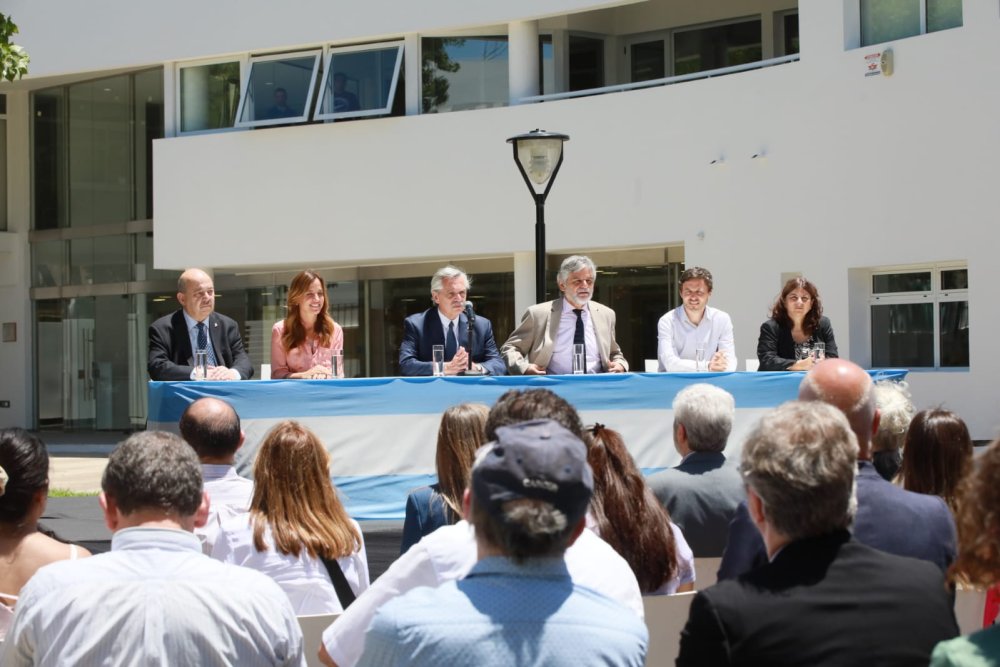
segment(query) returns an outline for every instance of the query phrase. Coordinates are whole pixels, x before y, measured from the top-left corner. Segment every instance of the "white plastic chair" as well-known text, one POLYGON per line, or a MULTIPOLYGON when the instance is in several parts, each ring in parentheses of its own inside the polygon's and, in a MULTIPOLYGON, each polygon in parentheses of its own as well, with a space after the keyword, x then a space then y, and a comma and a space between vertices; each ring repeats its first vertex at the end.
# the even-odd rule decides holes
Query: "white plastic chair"
POLYGON ((680 633, 687 621, 691 602, 696 593, 692 591, 673 595, 661 596, 643 596, 645 620, 649 635, 649 645, 646 658, 646 667, 668 667, 674 665, 679 649, 680 633))
POLYGON ((644 359, 644 371, 647 373, 654 373, 658 371, 658 359, 644 359))
POLYGON ((745 363, 746 365, 746 371, 751 372, 758 371, 759 367, 759 361, 756 357, 752 359, 746 359, 745 363))
POLYGON ((308 667, 323 667, 318 656, 322 640, 322 634, 339 616, 339 614, 319 614, 315 615, 301 615, 297 617, 303 636, 303 649, 308 667))

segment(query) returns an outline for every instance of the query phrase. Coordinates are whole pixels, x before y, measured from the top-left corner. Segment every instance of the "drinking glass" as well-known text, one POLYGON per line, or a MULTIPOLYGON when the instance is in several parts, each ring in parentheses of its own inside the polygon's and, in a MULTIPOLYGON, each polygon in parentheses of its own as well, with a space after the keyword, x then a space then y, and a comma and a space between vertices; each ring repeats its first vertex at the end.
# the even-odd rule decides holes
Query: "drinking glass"
POLYGON ((208 353, 207 349, 198 349, 194 351, 193 362, 193 376, 195 380, 207 380, 207 369, 208 353))
POLYGON ((331 378, 338 379, 343 371, 343 350, 334 350, 331 356, 331 378))
POLYGON ((573 344, 572 369, 572 374, 586 374, 586 357, 584 344, 573 344))
POLYGON ((695 351, 695 365, 696 371, 700 372, 707 370, 706 360, 705 356, 706 350, 703 348, 697 348, 695 351))
POLYGON ((437 377, 444 376, 444 345, 432 345, 432 368, 433 376, 437 377))
POLYGON ((825 359, 825 343, 821 342, 816 342, 813 346, 813 351, 814 361, 818 362, 825 359))
POLYGON ((813 351, 811 347, 807 344, 797 344, 795 348, 795 354, 797 360, 807 359, 813 355, 813 351))

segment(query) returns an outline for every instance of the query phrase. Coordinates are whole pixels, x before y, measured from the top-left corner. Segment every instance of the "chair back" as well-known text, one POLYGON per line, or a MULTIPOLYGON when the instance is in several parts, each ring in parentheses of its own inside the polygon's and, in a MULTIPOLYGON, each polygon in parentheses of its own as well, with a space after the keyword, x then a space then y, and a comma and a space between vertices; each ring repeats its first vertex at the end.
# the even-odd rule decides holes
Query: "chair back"
POLYGON ((696 592, 688 592, 665 596, 643 596, 645 620, 649 634, 649 645, 645 665, 649 667, 672 667, 675 663, 679 648, 680 633, 687 621, 691 602, 696 592))
POLYGON ((318 655, 322 641, 322 633, 338 618, 339 614, 317 614, 315 615, 301 615, 297 617, 303 636, 303 646, 307 667, 322 667, 318 655))
POLYGON ((960 587, 956 589, 955 604, 955 615, 962 635, 966 635, 979 630, 983 629, 984 613, 987 591, 960 587))
POLYGON ((695 586, 696 590, 703 590, 713 585, 717 582, 717 574, 722 561, 721 557, 696 557, 694 560, 695 574, 695 586))

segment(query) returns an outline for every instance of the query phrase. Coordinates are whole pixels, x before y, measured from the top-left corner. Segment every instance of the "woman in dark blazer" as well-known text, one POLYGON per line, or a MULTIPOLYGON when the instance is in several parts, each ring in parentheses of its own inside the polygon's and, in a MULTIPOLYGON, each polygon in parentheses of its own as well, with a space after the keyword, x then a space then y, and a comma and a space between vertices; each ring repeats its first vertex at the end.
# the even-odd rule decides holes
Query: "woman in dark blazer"
POLYGON ((400 554, 404 553, 421 539, 441 526, 452 524, 462 518, 462 496, 469 483, 475 451, 484 443, 484 428, 490 409, 483 404, 463 403, 449 408, 443 413, 437 441, 436 464, 438 483, 418 488, 410 493, 406 502, 404 526, 400 554))
POLYGON ((813 348, 817 342, 825 345, 825 358, 838 358, 838 352, 830 320, 822 315, 822 304, 814 284, 801 276, 787 281, 772 309, 771 318, 761 325, 757 351, 760 371, 809 371, 816 362, 813 354, 799 359, 795 349, 813 348))

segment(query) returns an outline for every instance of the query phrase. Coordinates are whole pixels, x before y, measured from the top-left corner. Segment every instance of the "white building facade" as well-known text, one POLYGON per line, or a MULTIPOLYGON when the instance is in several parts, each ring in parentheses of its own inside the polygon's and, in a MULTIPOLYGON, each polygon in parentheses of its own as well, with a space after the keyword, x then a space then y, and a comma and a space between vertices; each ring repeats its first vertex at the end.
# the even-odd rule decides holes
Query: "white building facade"
POLYGON ((755 359, 758 330, 785 278, 801 273, 817 284, 843 355, 866 367, 906 367, 917 406, 943 405, 962 414, 976 439, 993 438, 999 422, 991 379, 1000 373, 989 332, 1000 329, 1000 269, 993 260, 996 160, 1000 150, 1000 0, 767 0, 604 2, 585 0, 386 2, 178 2, 156 7, 119 0, 90 3, 12 1, 5 4, 32 59, 29 77, 0 87, 5 96, 5 222, 0 227, 0 365, 0 425, 96 429, 134 428, 145 423, 145 330, 154 318, 174 310, 177 272, 190 265, 212 270, 220 293, 217 308, 241 322, 255 365, 267 364, 270 324, 282 316, 284 288, 298 269, 317 268, 329 279, 334 318, 345 326, 347 371, 358 376, 394 375, 402 318, 429 306, 428 277, 446 261, 460 264, 473 276, 473 293, 501 343, 534 296, 534 209, 505 139, 537 127, 569 134, 565 160, 545 207, 550 267, 572 252, 590 253, 601 267, 596 298, 617 310, 622 347, 636 370, 655 355, 656 319, 677 302, 676 277, 685 266, 707 266, 716 277, 712 304, 733 316, 739 359, 755 359))

